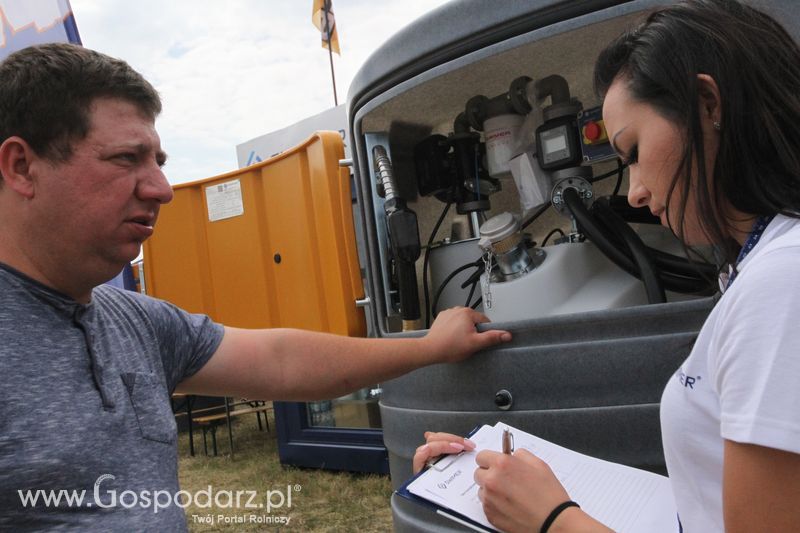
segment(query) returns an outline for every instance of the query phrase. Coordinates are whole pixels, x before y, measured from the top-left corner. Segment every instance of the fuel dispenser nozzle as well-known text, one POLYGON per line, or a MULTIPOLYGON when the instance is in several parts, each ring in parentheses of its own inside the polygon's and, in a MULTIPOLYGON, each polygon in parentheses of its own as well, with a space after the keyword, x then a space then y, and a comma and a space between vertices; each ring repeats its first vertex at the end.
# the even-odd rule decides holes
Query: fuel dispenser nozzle
POLYGON ((404 331, 419 329, 421 317, 415 264, 421 253, 421 248, 416 213, 407 207, 406 201, 398 195, 391 161, 384 147, 379 145, 373 149, 375 169, 379 185, 385 199, 384 208, 387 218, 387 224, 392 254, 395 261, 400 300, 400 305, 404 331))

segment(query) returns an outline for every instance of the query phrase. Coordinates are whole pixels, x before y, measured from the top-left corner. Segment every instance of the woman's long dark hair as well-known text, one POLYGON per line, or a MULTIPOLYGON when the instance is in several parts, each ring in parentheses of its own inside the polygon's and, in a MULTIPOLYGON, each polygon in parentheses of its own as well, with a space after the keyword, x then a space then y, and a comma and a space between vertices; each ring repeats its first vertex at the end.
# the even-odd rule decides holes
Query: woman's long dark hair
POLYGON ((603 97, 616 78, 624 80, 633 98, 653 106, 660 114, 677 125, 686 139, 679 168, 671 183, 667 203, 675 187, 680 187, 676 234, 683 240, 685 212, 690 189, 695 191, 698 215, 704 232, 719 248, 725 261, 734 264, 740 247, 733 239, 731 220, 727 220, 721 208, 724 200, 737 210, 748 215, 773 215, 779 213, 800 217, 800 49, 784 28, 770 16, 734 0, 688 0, 651 13, 643 23, 617 38, 600 55, 596 63, 594 80, 596 92, 603 97), (699 87, 697 74, 710 75, 718 85, 721 102, 720 143, 712 178, 707 176, 699 104, 699 87), (697 175, 691 176, 693 159, 697 175))

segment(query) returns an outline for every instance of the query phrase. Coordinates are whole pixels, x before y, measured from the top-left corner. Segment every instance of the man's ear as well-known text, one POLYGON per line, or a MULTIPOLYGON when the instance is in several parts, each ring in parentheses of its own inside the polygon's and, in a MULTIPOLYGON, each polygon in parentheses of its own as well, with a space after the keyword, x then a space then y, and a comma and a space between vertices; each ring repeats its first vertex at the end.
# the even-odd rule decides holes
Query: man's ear
POLYGON ((719 88, 715 80, 709 74, 698 74, 698 90, 700 117, 702 122, 709 125, 718 130, 722 122, 722 112, 719 88))
POLYGON ((0 176, 3 182, 3 186, 8 188, 29 199, 34 197, 35 192, 34 181, 31 171, 31 165, 36 155, 28 143, 20 137, 13 136, 6 139, 0 146, 0 176))

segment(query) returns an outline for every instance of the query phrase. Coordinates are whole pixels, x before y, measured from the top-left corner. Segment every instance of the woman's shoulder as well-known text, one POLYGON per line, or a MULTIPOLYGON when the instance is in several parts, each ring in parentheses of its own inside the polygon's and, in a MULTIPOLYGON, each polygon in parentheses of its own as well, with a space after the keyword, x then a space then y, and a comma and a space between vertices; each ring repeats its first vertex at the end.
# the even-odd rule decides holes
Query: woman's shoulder
POLYGON ((787 247, 791 248, 800 246, 800 212, 796 217, 792 217, 780 214, 775 216, 766 231, 764 237, 768 239, 764 251, 787 247))
POLYGON ((770 270, 777 268, 786 267, 791 271, 796 271, 800 277, 800 271, 797 267, 800 256, 800 216, 796 218, 783 215, 777 215, 762 236, 758 245, 747 257, 740 268, 741 277, 745 278, 753 276, 752 272, 770 270))
POLYGON ((790 311, 800 313, 800 276, 800 220, 780 215, 768 227, 757 246, 748 256, 741 266, 735 281, 725 293, 719 304, 724 317, 729 318, 733 315, 742 318, 746 316, 748 320, 755 320, 754 314, 769 318, 772 313, 790 311))

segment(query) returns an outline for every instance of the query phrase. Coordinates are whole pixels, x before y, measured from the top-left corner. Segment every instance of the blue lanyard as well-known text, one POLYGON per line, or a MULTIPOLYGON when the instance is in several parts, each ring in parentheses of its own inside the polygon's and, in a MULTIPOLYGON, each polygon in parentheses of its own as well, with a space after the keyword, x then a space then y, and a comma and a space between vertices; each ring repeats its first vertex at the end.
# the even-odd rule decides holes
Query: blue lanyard
MULTIPOLYGON (((756 221, 742 248, 736 261, 737 268, 745 258, 756 245, 759 242, 760 238, 775 215, 771 215, 767 216, 759 216, 756 221)), ((726 289, 730 288, 731 285, 738 274, 738 270, 732 270, 729 275, 729 277, 726 285, 726 289)))

